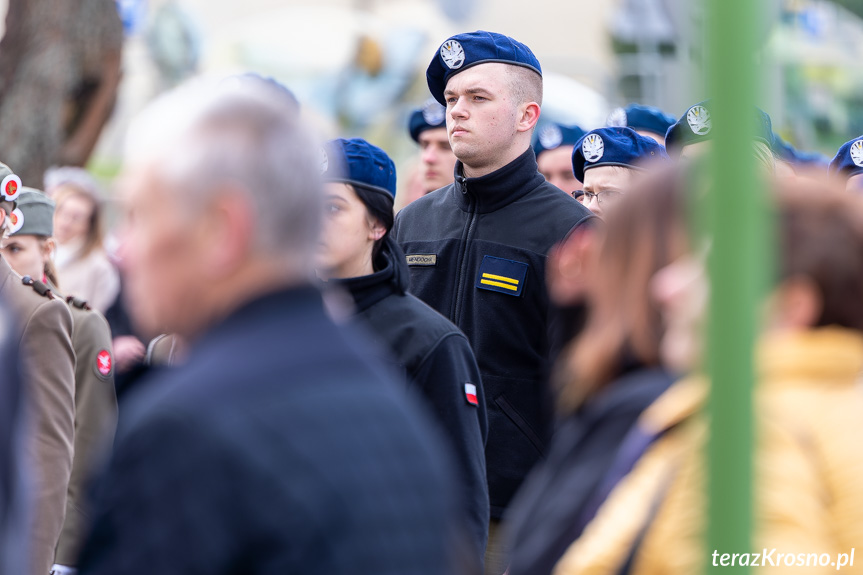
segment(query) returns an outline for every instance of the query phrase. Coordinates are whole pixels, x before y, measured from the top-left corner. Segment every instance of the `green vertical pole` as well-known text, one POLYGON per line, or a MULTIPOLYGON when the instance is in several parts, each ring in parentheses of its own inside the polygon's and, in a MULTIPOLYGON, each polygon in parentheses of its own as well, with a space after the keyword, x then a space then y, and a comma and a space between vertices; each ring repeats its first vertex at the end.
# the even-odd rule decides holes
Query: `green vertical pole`
POLYGON ((708 219, 712 240, 709 266, 711 283, 710 316, 708 332, 708 368, 711 381, 710 414, 711 433, 708 448, 709 521, 705 559, 708 571, 719 569, 724 573, 749 573, 746 567, 719 567, 723 553, 751 553, 751 488, 753 352, 756 326, 759 276, 763 269, 760 247, 763 193, 757 183, 756 161, 751 142, 755 133, 754 107, 756 100, 755 45, 760 3, 749 0, 706 0, 705 22, 708 33, 707 52, 707 88, 711 98, 713 144, 709 167, 711 174, 707 203, 708 219), (718 551, 717 564, 714 568, 714 551, 718 551))

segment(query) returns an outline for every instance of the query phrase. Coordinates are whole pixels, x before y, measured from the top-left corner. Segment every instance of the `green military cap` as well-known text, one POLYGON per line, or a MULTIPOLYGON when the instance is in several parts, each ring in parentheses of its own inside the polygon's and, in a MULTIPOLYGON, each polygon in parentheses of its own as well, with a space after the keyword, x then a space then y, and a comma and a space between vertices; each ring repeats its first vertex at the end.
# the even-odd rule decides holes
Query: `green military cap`
POLYGON ((14 204, 19 195, 22 188, 21 179, 6 165, 0 162, 0 202, 7 201, 14 204))
POLYGON ((55 202, 40 191, 32 188, 23 187, 17 201, 17 207, 10 216, 10 235, 33 235, 49 237, 53 235, 53 217, 55 206, 55 202))

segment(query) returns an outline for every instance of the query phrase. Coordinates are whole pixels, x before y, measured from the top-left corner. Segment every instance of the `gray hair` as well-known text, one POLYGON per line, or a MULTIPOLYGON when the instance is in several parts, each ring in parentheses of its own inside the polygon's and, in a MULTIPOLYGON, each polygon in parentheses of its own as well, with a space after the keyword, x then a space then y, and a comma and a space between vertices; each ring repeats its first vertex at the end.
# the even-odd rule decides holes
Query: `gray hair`
POLYGON ((194 209, 206 204, 215 189, 226 184, 237 187, 241 195, 238 200, 250 203, 256 218, 255 248, 269 255, 295 260, 308 264, 316 246, 322 214, 322 188, 320 172, 320 144, 299 117, 297 108, 276 95, 263 81, 221 82, 198 79, 186 84, 156 100, 133 123, 128 134, 126 160, 129 165, 144 165, 175 185, 185 207, 194 209))

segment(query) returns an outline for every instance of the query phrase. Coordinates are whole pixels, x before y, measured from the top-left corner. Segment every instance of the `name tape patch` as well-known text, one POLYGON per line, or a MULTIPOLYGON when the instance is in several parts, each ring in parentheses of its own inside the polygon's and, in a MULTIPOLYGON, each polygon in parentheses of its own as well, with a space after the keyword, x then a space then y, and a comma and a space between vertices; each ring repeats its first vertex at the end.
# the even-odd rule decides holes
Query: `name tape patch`
POLYGON ((524 263, 486 255, 481 264, 476 284, 477 288, 506 294, 514 296, 521 296, 528 271, 528 265, 524 263))
POLYGON ((407 264, 410 266, 435 266, 436 264, 437 258, 436 254, 413 254, 406 256, 407 264))

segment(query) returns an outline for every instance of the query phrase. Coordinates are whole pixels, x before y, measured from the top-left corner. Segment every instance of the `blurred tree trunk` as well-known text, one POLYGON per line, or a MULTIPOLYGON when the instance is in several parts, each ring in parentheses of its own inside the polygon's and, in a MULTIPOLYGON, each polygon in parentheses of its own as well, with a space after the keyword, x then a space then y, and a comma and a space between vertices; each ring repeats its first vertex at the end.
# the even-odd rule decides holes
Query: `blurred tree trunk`
POLYGON ((83 165, 88 159, 103 127, 110 115, 119 82, 122 44, 122 26, 114 0, 9 0, 5 34, 0 43, 0 160, 10 166, 22 179, 24 185, 41 188, 44 171, 54 164, 83 165))

